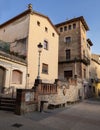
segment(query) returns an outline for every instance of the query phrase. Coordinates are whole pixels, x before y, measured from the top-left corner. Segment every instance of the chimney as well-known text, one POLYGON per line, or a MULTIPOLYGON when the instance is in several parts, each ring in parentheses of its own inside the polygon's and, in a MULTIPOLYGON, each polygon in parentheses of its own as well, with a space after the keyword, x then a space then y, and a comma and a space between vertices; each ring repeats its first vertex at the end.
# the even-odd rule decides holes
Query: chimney
POLYGON ((32 4, 28 4, 28 9, 31 10, 32 10, 32 4))

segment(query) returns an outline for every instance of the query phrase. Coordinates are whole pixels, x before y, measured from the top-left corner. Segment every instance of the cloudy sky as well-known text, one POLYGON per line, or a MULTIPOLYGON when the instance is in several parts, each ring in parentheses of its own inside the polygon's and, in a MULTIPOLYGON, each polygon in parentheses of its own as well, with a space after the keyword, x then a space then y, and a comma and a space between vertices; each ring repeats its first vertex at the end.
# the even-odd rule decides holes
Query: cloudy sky
POLYGON ((100 54, 100 0, 0 0, 0 24, 1 24, 6 21, 24 11, 27 9, 27 6, 30 2, 33 6, 33 10, 34 10, 43 14, 49 17, 53 23, 54 24, 56 24, 65 21, 66 19, 70 19, 75 17, 84 16, 85 19, 90 29, 87 34, 87 38, 90 38, 94 45, 93 45, 92 49, 92 53, 100 54))

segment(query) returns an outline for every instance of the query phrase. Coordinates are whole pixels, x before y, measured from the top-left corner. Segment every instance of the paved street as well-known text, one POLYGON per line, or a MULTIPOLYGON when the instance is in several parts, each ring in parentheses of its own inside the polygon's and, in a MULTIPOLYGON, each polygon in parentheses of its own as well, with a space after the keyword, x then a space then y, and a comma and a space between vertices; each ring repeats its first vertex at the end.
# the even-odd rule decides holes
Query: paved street
POLYGON ((28 113, 24 115, 20 116, 15 115, 11 112, 0 111, 0 130, 18 130, 16 129, 23 130, 60 130, 96 130, 100 130, 100 100, 94 99, 90 99, 92 100, 87 100, 83 101, 83 102, 68 106, 69 107, 59 109, 51 110, 45 111, 47 112, 40 113, 38 112, 28 113))

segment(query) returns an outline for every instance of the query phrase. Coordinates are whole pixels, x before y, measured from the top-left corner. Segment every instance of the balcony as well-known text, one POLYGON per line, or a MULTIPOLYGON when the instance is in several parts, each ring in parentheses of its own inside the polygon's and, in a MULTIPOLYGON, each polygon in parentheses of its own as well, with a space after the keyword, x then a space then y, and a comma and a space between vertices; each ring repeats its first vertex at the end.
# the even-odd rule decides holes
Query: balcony
POLYGON ((83 55, 82 62, 86 65, 90 65, 90 59, 88 57, 84 56, 83 55))

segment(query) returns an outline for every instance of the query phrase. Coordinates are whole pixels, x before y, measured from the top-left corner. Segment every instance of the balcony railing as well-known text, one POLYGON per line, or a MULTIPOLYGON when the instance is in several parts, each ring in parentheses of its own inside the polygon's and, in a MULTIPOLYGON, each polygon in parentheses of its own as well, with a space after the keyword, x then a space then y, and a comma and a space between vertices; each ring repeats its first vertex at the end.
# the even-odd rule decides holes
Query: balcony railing
POLYGON ((42 83, 40 86, 39 93, 42 94, 53 94, 57 93, 57 88, 56 84, 54 84, 42 83))
POLYGON ((84 56, 83 55, 82 61, 84 64, 89 65, 90 65, 90 59, 88 57, 84 56))

